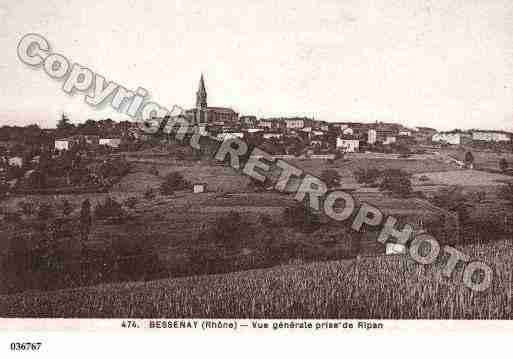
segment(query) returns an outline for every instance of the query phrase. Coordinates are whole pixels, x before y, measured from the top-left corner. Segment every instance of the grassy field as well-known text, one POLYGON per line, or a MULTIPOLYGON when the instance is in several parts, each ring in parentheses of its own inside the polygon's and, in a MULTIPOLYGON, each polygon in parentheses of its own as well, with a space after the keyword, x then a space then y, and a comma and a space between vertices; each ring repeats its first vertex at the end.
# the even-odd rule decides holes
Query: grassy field
MULTIPOLYGON (((158 170, 158 176, 150 181, 149 185, 156 188, 168 173, 173 172, 180 172, 186 181, 192 183, 206 183, 208 190, 212 191, 227 192, 239 192, 247 189, 250 179, 228 166, 216 165, 207 161, 199 162, 183 161, 179 161, 171 159, 150 159, 146 158, 132 162, 135 174, 143 173, 148 174, 153 169, 158 170)), ((134 184, 132 178, 126 178, 120 184, 122 189, 125 184, 129 187, 134 184)), ((146 181, 140 181, 138 188, 142 188, 146 186, 146 181)))
MULTIPOLYGON (((429 178, 431 182, 438 185, 455 186, 474 187, 478 186, 487 187, 492 187, 503 186, 505 182, 509 182, 513 181, 511 176, 475 170, 458 170, 456 171, 431 172, 421 173, 429 178)), ((415 179, 419 177, 419 175, 415 175, 415 179)))
POLYGON ((378 168, 382 170, 392 168, 401 169, 409 173, 435 172, 454 170, 458 168, 452 163, 446 163, 443 159, 430 155, 415 155, 409 158, 400 158, 396 155, 390 155, 375 153, 352 153, 346 155, 344 159, 336 161, 334 165, 328 165, 326 161, 309 159, 303 160, 292 160, 288 162, 297 166, 314 175, 320 175, 325 168, 339 168, 342 175, 344 172, 351 173, 358 169, 378 168))
POLYGON ((333 164, 329 164, 327 161, 307 159, 303 160, 287 160, 288 163, 297 167, 314 176, 321 176, 322 172, 328 169, 332 169, 337 171, 341 177, 341 182, 345 187, 358 188, 362 187, 355 179, 354 172, 360 169, 364 169, 375 168, 380 170, 391 169, 400 169, 414 175, 429 172, 437 172, 454 171, 458 167, 453 163, 447 162, 439 157, 430 155, 415 155, 409 158, 398 158, 398 155, 374 153, 352 153, 346 155, 344 159, 337 160, 333 164))
POLYGON ((513 299, 512 279, 513 245, 512 241, 504 241, 489 245, 472 245, 462 249, 472 257, 493 265, 495 273, 492 285, 486 292, 479 293, 470 291, 461 282, 461 269, 455 272, 452 279, 442 278, 440 268, 445 262, 423 267, 401 256, 370 258, 357 260, 281 266, 269 269, 256 270, 219 275, 202 276, 158 281, 125 283, 43 293, 30 293, 0 297, 0 317, 166 317, 224 318, 228 317, 245 318, 413 318, 484 319, 512 319, 513 299))
MULTIPOLYGON (((341 175, 344 185, 358 186, 353 175, 354 171, 363 168, 377 168, 383 170, 389 168, 397 168, 413 174, 419 173, 448 171, 458 169, 454 163, 449 163, 434 155, 414 155, 409 158, 398 158, 398 155, 384 154, 351 153, 346 155, 344 159, 331 164, 324 160, 312 159, 297 159, 285 160, 290 164, 295 166, 312 175, 320 176, 325 169, 334 169, 341 175)), ((128 159, 133 163, 135 172, 149 172, 153 168, 158 169, 160 180, 169 172, 176 171, 181 172, 185 179, 191 182, 206 182, 210 191, 239 192, 247 190, 250 181, 248 177, 226 166, 214 165, 210 162, 206 161, 201 162, 181 161, 161 155, 157 156, 146 154, 139 157, 133 155, 128 159)), ((120 183, 121 187, 131 188, 132 178, 128 178, 120 183)), ((134 186, 142 189, 145 185, 139 186, 134 186)), ((148 183, 154 183, 153 179, 148 183)))
POLYGON ((513 153, 505 152, 500 153, 489 150, 488 151, 467 147, 461 147, 459 148, 449 148, 437 150, 442 154, 448 155, 459 160, 464 160, 466 151, 469 151, 473 154, 475 167, 482 168, 497 170, 500 170, 499 163, 501 158, 505 158, 508 162, 511 167, 513 163, 513 153))

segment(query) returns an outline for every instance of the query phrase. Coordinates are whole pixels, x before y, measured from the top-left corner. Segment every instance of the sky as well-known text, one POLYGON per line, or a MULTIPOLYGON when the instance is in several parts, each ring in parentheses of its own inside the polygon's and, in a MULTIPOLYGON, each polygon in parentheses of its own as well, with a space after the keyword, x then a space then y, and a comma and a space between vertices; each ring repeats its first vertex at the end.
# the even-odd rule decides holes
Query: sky
POLYGON ((62 82, 49 77, 42 68, 33 68, 21 62, 17 55, 18 42, 27 33, 41 33, 49 42, 52 50, 131 90, 143 87, 149 91, 149 99, 169 108, 176 104, 187 109, 193 107, 200 74, 204 73, 209 105, 231 107, 242 115, 253 114, 259 117, 284 116, 307 116, 326 121, 398 122, 408 126, 428 126, 443 130, 458 128, 477 128, 513 130, 513 2, 509 0, 303 0, 247 1, 235 0, 135 1, 131 0, 47 1, 0 0, 0 79, 0 125, 24 125, 35 123, 43 127, 54 127, 62 112, 74 122, 111 117, 114 121, 130 119, 106 106, 99 109, 84 103, 84 93, 67 94, 62 91, 62 82))

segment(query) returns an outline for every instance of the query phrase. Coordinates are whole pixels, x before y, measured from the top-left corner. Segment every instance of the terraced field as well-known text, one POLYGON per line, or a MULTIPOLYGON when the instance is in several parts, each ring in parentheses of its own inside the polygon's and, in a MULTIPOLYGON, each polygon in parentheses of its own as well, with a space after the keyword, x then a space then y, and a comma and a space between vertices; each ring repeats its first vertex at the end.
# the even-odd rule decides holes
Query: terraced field
POLYGON ((513 178, 505 175, 475 170, 460 170, 456 171, 432 172, 422 174, 423 176, 427 176, 433 183, 441 185, 453 186, 476 187, 496 187, 503 186, 505 182, 511 182, 513 178))
POLYGON ((0 297, 0 317, 130 317, 261 318, 391 318, 512 319, 513 301, 512 274, 513 244, 510 240, 493 244, 479 244, 461 248, 472 257, 493 265, 495 273, 492 285, 486 292, 472 292, 461 283, 461 269, 457 270, 450 279, 441 276, 441 268, 445 261, 424 268, 402 256, 369 258, 357 260, 317 263, 305 265, 292 265, 220 275, 202 276, 146 282, 135 282, 42 293, 28 293, 0 297))

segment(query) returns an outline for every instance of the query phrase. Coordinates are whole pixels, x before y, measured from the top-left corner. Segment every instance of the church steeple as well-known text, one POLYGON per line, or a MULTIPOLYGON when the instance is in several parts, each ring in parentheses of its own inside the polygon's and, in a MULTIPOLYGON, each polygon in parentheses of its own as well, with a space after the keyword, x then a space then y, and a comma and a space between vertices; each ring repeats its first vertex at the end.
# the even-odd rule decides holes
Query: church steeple
POLYGON ((207 106, 207 94, 204 82, 204 78, 202 73, 201 75, 198 90, 196 94, 197 96, 196 101, 196 105, 197 109, 201 108, 206 110, 207 106))
POLYGON ((198 90, 196 93, 196 105, 195 124, 206 123, 207 121, 207 94, 204 82, 203 74, 201 74, 198 90))

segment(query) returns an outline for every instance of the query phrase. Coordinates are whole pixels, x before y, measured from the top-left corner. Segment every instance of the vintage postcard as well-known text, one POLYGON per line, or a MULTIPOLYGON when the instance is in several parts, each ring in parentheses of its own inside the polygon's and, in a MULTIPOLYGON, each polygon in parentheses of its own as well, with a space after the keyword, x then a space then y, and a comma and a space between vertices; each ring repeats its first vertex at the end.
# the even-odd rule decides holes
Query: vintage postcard
POLYGON ((513 4, 510 0, 216 1, 24 1, 0 0, 0 75, 0 327, 8 340, 0 352, 43 351, 48 343, 29 332, 157 333, 175 337, 187 333, 225 334, 350 335, 422 331, 432 333, 512 333, 513 293, 513 4))

